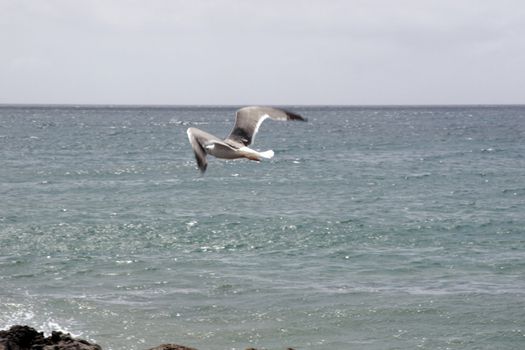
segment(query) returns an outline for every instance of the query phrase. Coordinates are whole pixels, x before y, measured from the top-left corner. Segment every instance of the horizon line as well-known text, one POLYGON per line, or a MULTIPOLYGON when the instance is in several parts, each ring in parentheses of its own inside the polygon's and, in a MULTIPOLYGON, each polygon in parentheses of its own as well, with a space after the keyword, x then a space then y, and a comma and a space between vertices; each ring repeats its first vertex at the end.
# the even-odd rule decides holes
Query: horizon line
POLYGON ((236 108, 242 106, 272 106, 295 107, 304 107, 308 108, 323 107, 488 107, 511 106, 516 107, 521 106, 525 106, 525 103, 467 103, 433 104, 256 104, 169 104, 149 104, 101 103, 0 103, 0 107, 71 107, 80 108, 84 107, 103 108, 116 108, 120 107, 137 108, 143 107, 164 108, 171 108, 176 107, 180 108, 189 107, 196 107, 207 108, 211 107, 218 108, 236 108))

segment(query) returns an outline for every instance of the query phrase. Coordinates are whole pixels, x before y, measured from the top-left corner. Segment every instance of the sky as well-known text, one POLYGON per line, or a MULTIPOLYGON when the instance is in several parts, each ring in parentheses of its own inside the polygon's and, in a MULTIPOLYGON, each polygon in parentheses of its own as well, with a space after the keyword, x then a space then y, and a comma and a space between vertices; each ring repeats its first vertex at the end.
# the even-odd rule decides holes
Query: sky
POLYGON ((525 1, 519 0, 183 0, 31 0, 0 0, 0 104, 115 104, 208 105, 330 105, 525 104, 525 1))

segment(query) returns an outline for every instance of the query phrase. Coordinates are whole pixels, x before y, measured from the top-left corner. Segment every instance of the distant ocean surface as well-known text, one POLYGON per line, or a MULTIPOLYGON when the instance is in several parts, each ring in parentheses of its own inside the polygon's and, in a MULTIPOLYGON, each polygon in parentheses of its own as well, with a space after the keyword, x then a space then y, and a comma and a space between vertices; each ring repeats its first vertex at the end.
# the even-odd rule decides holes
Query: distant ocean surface
POLYGON ((309 119, 309 123, 265 121, 252 148, 275 151, 274 159, 257 163, 246 160, 226 161, 209 157, 208 171, 201 177, 185 132, 191 125, 224 137, 233 126, 235 107, 4 106, 0 107, 0 330, 14 324, 26 324, 48 332, 59 329, 98 343, 106 350, 144 349, 168 342, 210 350, 257 348, 336 349, 525 349, 525 106, 361 107, 287 107, 309 119))

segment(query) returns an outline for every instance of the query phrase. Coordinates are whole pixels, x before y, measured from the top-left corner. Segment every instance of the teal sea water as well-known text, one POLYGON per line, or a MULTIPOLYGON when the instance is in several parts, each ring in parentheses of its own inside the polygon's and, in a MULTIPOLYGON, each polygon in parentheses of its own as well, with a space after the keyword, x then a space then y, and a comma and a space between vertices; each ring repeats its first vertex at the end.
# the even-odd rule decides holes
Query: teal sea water
POLYGON ((210 350, 257 348, 282 349, 289 345, 298 349, 525 349, 525 106, 383 107, 289 107, 309 119, 308 123, 266 121, 261 127, 253 148, 275 150, 275 158, 265 162, 211 160, 205 176, 200 176, 185 131, 191 125, 223 137, 229 133, 233 122, 235 107, 153 107, 0 106, 0 328, 23 323, 48 332, 57 328, 99 343, 105 350, 146 349, 167 341, 210 350))

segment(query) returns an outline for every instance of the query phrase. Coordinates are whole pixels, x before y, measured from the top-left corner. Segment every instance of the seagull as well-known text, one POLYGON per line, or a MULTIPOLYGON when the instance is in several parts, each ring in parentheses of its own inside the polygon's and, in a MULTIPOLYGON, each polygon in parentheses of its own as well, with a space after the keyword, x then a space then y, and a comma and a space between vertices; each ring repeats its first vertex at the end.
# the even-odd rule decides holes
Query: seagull
POLYGON ((264 120, 269 118, 275 120, 307 121, 308 120, 298 114, 281 109, 269 107, 249 106, 237 110, 235 124, 232 130, 227 138, 223 140, 197 128, 191 127, 187 129, 187 134, 194 153, 198 167, 203 174, 207 169, 207 154, 224 159, 230 159, 245 158, 255 161, 259 161, 264 158, 269 159, 274 156, 273 150, 261 152, 256 151, 248 147, 253 142, 261 124, 264 120))

